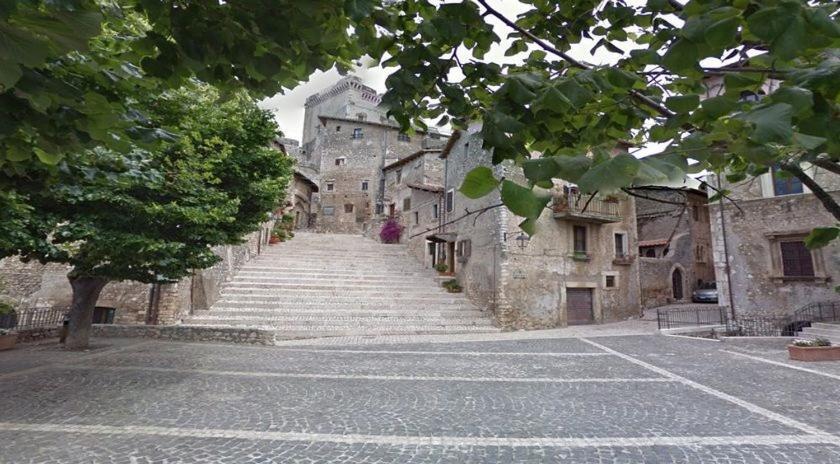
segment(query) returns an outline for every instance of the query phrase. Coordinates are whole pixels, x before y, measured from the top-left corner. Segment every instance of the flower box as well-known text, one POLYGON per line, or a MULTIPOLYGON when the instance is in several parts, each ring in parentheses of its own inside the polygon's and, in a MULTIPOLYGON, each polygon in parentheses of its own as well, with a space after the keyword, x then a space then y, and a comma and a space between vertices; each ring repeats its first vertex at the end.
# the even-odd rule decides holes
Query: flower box
POLYGON ((12 332, 5 334, 0 334, 0 351, 13 349, 15 346, 17 337, 17 333, 12 332))
POLYGON ((802 346, 788 345, 789 359, 794 360, 807 362, 828 361, 840 361, 840 345, 836 346, 802 346))

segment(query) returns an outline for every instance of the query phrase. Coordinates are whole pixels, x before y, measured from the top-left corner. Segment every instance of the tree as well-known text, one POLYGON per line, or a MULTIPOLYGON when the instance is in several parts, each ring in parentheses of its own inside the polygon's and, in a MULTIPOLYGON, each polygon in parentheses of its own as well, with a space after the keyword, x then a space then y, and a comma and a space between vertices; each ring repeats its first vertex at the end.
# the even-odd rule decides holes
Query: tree
POLYGON ((158 94, 137 102, 149 116, 148 124, 178 136, 155 152, 136 148, 125 154, 102 147, 67 154, 58 165, 57 174, 49 174, 43 183, 47 188, 32 188, 42 183, 20 182, 16 189, 31 207, 23 221, 26 232, 11 239, 12 245, 4 247, 5 254, 19 254, 23 259, 66 264, 72 267, 68 275, 73 292, 67 348, 87 347, 92 315, 99 293, 109 281, 130 280, 151 283, 174 282, 198 269, 209 267, 221 259, 212 252, 212 246, 239 243, 245 234, 256 229, 281 199, 292 173, 292 160, 268 146, 278 130, 270 114, 257 108, 252 99, 242 92, 224 100, 214 88, 204 85, 194 84, 182 89, 158 94))
POLYGON ((139 142, 152 142, 158 134, 145 129, 142 112, 130 100, 135 88, 177 88, 194 77, 225 90, 246 88, 255 96, 272 95, 307 79, 314 70, 347 69, 364 53, 360 40, 373 37, 374 17, 385 14, 376 0, 307 0, 260 0, 245 2, 217 2, 161 0, 41 0, 19 1, 1 0, 0 5, 0 169, 14 173, 56 164, 69 153, 102 145, 123 153, 139 142))
MULTIPOLYGON (((689 170, 689 160, 698 162, 692 169, 724 173, 732 182, 761 174, 776 166, 807 185, 830 213, 840 222, 840 207, 834 197, 803 171, 803 165, 816 165, 832 175, 840 175, 840 31, 837 2, 830 0, 717 0, 576 1, 534 0, 522 3, 528 9, 516 18, 505 17, 489 0, 465 0, 438 5, 428 0, 404 0, 391 5, 395 12, 381 30, 383 64, 398 67, 387 79, 388 91, 383 101, 402 126, 423 125, 423 118, 464 128, 469 121, 480 120, 485 148, 492 149, 494 164, 510 159, 523 169, 529 186, 493 178, 491 170, 474 172, 462 192, 475 197, 499 187, 507 207, 527 220, 521 225, 527 231, 548 200, 535 193, 534 186, 547 186, 557 177, 578 184, 584 192, 611 192, 683 177, 689 170), (507 54, 523 57, 517 63, 501 64, 484 59, 488 50, 503 43, 490 22, 491 18, 510 30, 507 54), (623 141, 635 144, 668 143, 660 156, 638 159, 628 154, 610 157, 610 151, 623 141), (592 51, 613 57, 612 64, 592 65, 568 54, 586 40, 593 44, 592 51), (778 82, 762 100, 740 98, 743 94, 758 93, 769 79, 778 82), (705 84, 711 74, 723 75, 724 88, 712 92, 705 84), (529 159, 532 151, 543 153, 541 159, 529 159)), ((832 227, 816 231, 809 242, 816 245, 838 236, 839 229, 832 227)))

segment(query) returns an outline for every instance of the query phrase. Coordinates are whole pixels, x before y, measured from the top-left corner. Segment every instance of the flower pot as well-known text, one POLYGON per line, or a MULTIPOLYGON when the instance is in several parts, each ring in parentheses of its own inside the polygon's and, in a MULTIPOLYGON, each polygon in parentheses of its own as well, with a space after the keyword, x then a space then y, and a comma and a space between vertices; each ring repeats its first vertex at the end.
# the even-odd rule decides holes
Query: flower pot
POLYGON ((9 333, 11 334, 0 335, 0 351, 13 349, 16 343, 17 335, 16 333, 9 333))
POLYGON ((281 242, 280 238, 275 236, 271 236, 269 239, 269 244, 276 244, 281 242))
POLYGON ((840 346, 822 346, 806 347, 802 346, 788 345, 789 356, 791 360, 803 361, 805 362, 828 361, 840 361, 840 346))
POLYGON ((448 288, 446 289, 448 293, 460 293, 464 290, 461 288, 448 288))

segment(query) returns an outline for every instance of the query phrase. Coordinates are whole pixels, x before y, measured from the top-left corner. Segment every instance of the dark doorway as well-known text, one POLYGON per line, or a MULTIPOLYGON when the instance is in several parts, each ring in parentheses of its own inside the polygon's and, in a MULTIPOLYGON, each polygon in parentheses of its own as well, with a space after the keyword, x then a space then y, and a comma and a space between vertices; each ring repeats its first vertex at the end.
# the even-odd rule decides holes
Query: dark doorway
POLYGON ((680 269, 674 269, 672 276, 672 282, 673 298, 676 300, 683 300, 683 278, 682 273, 680 269))
POLYGON ((568 325, 588 324, 594 322, 593 305, 593 293, 591 288, 566 288, 567 304, 567 321, 568 325))

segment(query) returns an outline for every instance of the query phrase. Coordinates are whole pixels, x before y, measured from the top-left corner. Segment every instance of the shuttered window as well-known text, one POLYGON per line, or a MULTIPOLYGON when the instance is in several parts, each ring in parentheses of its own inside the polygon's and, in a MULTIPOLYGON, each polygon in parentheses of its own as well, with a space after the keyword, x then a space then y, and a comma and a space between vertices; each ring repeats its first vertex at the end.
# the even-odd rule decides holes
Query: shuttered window
POLYGON ((584 226, 573 226, 574 252, 579 253, 587 253, 586 227, 584 226))
POLYGON ((783 275, 794 277, 800 276, 811 277, 815 275, 812 257, 810 250, 808 250, 803 241, 779 242, 780 247, 782 262, 783 275))

